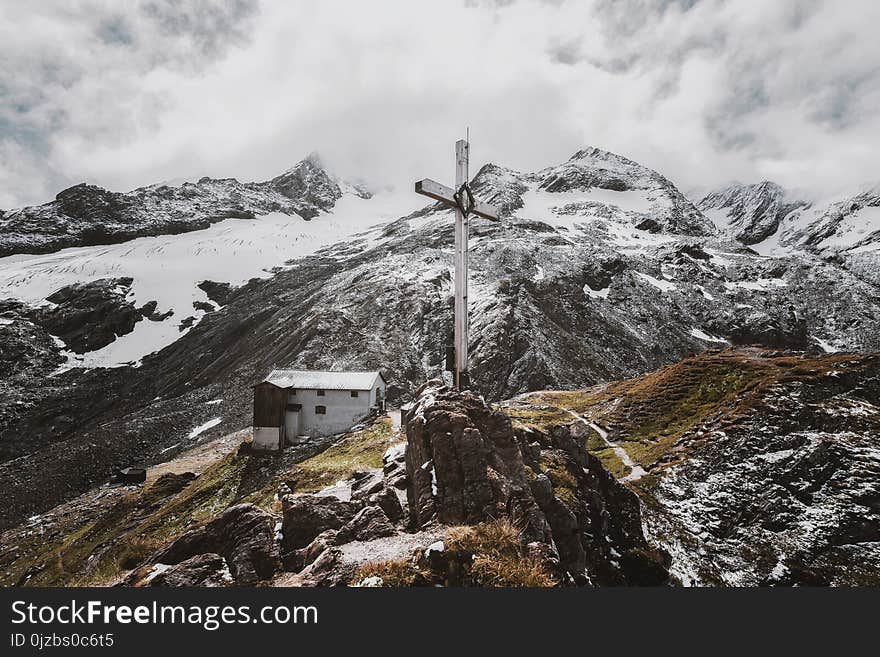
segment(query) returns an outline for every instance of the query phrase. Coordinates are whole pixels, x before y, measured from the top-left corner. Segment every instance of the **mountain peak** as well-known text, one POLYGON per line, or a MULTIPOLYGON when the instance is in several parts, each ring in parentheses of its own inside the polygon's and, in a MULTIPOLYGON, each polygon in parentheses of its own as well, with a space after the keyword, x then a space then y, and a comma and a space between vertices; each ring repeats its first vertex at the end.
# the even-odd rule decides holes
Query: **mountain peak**
POLYGON ((312 151, 298 164, 308 164, 314 168, 321 169, 325 169, 325 165, 322 157, 318 151, 312 151))
POLYGON ((588 146, 574 153, 569 159, 569 162, 588 160, 599 162, 614 162, 622 164, 644 168, 636 162, 618 154, 592 146, 588 146))

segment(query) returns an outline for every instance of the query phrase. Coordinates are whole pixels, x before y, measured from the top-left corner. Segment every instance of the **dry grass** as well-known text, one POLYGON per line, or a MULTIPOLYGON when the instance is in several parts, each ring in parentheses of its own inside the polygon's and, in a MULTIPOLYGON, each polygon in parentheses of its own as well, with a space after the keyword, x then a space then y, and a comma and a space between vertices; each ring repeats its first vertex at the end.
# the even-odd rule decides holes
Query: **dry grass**
POLYGON ((506 518, 470 526, 453 527, 448 530, 444 538, 445 551, 472 558, 467 575, 471 585, 489 587, 554 587, 554 581, 539 562, 524 553, 519 529, 506 518))
POLYGON ((382 468, 382 455, 394 443, 396 435, 390 418, 383 417, 364 429, 351 434, 332 447, 300 463, 293 469, 292 477, 296 482, 295 492, 313 492, 334 484, 338 481, 350 478, 355 471, 371 468, 382 468))
POLYGON ((508 414, 511 419, 529 427, 533 427, 539 430, 548 431, 555 426, 567 424, 575 420, 570 415, 559 408, 535 408, 527 407, 514 406, 502 408, 508 414))
POLYGON ((553 486, 555 494, 570 507, 576 502, 578 486, 576 476, 569 471, 566 466, 566 460, 556 453, 549 451, 543 451, 540 460, 540 466, 551 482, 553 486))
POLYGON ((421 562, 421 567, 411 560, 399 559, 367 563, 362 566, 351 580, 351 584, 357 584, 369 577, 381 578, 383 587, 405 587, 443 584, 447 586, 518 587, 555 587, 555 582, 539 562, 525 554, 519 529, 507 519, 503 519, 470 526, 449 527, 443 537, 444 549, 439 560, 428 566, 421 562))
MULTIPOLYGON (((707 352, 640 377, 585 390, 543 392, 530 395, 529 401, 568 409, 591 418, 608 427, 612 434, 611 438, 619 443, 635 461, 644 467, 648 467, 666 454, 681 438, 701 425, 735 419, 748 412, 767 387, 780 382, 821 377, 835 370, 845 370, 856 362, 851 355, 838 354, 815 358, 779 355, 756 350, 730 348, 719 352, 707 352)), ((600 459, 608 470, 618 476, 625 473, 626 467, 596 436, 588 435, 586 448, 600 459)))
POLYGON ((404 559, 371 562, 361 566, 352 580, 353 585, 369 577, 376 577, 381 578, 383 587, 409 587, 426 584, 426 576, 408 560, 404 559))

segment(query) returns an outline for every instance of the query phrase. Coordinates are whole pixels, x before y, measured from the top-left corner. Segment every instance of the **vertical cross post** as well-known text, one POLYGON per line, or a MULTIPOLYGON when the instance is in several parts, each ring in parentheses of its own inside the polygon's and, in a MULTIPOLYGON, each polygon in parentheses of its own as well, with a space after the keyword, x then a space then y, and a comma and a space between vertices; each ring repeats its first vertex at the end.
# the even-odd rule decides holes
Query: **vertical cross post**
MULTIPOLYGON (((467 296, 468 270, 468 244, 469 224, 468 217, 456 205, 455 212, 454 280, 455 286, 454 330, 455 363, 454 386, 461 390, 463 385, 467 388, 468 354, 468 300, 467 296)), ((455 188, 457 190, 468 181, 469 143, 465 140, 458 140, 455 145, 456 153, 455 188)))
POLYGON ((431 179, 423 179, 415 183, 415 192, 440 202, 444 205, 455 209, 454 238, 454 350, 453 375, 454 386, 460 390, 469 388, 468 363, 468 331, 469 327, 468 304, 468 248, 469 214, 498 222, 500 215, 499 209, 487 203, 475 199, 468 186, 469 141, 460 139, 456 143, 456 158, 455 189, 451 189, 431 179))

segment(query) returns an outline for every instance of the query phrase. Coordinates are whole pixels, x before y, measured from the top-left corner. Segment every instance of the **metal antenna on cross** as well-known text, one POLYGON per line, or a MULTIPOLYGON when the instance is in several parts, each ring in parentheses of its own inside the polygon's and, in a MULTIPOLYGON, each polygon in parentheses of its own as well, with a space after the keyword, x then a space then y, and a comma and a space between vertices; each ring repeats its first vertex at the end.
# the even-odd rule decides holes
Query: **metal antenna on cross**
POLYGON ((469 215, 475 215, 491 220, 499 220, 500 211, 493 206, 475 199, 469 185, 468 171, 469 157, 469 140, 457 140, 455 146, 456 162, 454 190, 430 179, 424 179, 415 183, 415 191, 455 209, 454 285, 455 289, 454 328, 454 355, 453 378, 455 387, 460 390, 469 388, 468 363, 468 296, 467 292, 468 278, 468 245, 469 215))

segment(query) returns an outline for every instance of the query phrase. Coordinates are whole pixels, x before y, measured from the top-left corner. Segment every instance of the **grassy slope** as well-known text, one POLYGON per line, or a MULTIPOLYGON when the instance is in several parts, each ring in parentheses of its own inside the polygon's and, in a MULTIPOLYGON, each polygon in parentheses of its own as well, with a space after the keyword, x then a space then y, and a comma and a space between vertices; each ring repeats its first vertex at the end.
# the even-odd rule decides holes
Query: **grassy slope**
POLYGON ((398 438, 389 418, 383 417, 361 430, 348 434, 328 448, 297 463, 288 456, 259 455, 235 449, 210 465, 191 483, 180 491, 169 494, 157 482, 121 496, 105 508, 92 514, 70 514, 61 518, 50 540, 38 533, 20 529, 7 532, 0 541, 0 585, 9 586, 22 581, 30 573, 26 583, 30 586, 49 586, 101 584, 110 582, 158 549, 194 527, 205 523, 229 506, 243 502, 252 502, 268 509, 276 508, 275 494, 281 482, 287 482, 295 492, 313 492, 342 479, 348 479, 353 471, 367 467, 381 467, 382 454, 398 438))
MULTIPOLYGON (((853 358, 846 354, 834 354, 812 359, 752 349, 728 349, 704 353, 640 377, 583 390, 535 392, 518 398, 509 410, 511 416, 522 423, 545 429, 559 423, 570 423, 572 416, 559 409, 568 409, 608 429, 610 439, 621 445, 635 462, 647 469, 661 461, 670 462, 675 459, 673 447, 685 436, 706 423, 734 423, 768 387, 780 383, 807 379, 842 367, 853 358)), ((595 433, 591 432, 587 438, 587 449, 601 460, 617 477, 629 470, 595 433)))

